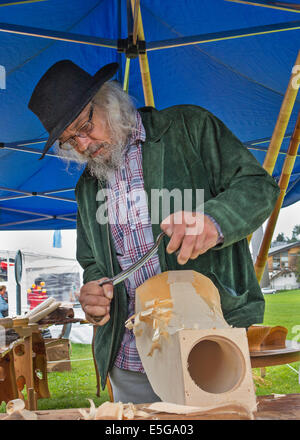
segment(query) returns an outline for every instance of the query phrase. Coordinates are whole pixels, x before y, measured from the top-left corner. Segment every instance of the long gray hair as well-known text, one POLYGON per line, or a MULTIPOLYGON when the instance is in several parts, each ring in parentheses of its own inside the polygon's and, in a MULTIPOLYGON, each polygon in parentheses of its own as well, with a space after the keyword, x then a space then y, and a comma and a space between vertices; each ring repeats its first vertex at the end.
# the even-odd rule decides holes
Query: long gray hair
MULTIPOLYGON (((99 108, 105 116, 105 122, 108 126, 113 144, 117 146, 119 150, 126 145, 128 139, 136 128, 136 109, 131 98, 121 87, 116 81, 109 81, 104 83, 91 102, 99 108)), ((88 162, 88 166, 93 167, 92 162, 83 155, 78 154, 75 149, 67 150, 62 150, 56 143, 55 148, 55 153, 65 160, 69 165, 71 161, 81 164, 88 162)))
POLYGON ((111 81, 103 84, 103 85, 93 99, 93 103, 101 109, 106 116, 106 121, 109 127, 113 140, 118 143, 125 143, 132 132, 136 125, 136 110, 131 98, 121 87, 116 81, 111 81))

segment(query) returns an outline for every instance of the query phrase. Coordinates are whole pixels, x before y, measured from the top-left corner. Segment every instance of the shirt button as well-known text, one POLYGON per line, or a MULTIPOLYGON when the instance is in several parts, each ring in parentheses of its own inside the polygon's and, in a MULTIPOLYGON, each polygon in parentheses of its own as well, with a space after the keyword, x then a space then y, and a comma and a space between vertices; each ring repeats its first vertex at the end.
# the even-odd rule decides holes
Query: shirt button
POLYGON ((135 231, 136 229, 136 225, 135 224, 131 224, 130 227, 132 231, 135 231))

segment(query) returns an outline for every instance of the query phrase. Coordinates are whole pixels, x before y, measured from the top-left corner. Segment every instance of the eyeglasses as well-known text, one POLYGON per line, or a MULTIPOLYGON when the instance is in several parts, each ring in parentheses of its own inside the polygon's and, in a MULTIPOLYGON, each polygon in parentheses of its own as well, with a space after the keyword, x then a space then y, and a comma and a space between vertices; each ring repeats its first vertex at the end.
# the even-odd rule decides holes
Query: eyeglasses
POLYGON ((64 150, 69 150, 77 146, 79 142, 74 138, 78 137, 81 138, 85 138, 91 133, 94 128, 94 123, 92 122, 93 112, 93 106, 91 106, 88 119, 78 130, 76 134, 64 141, 59 141, 59 148, 63 149, 64 150))

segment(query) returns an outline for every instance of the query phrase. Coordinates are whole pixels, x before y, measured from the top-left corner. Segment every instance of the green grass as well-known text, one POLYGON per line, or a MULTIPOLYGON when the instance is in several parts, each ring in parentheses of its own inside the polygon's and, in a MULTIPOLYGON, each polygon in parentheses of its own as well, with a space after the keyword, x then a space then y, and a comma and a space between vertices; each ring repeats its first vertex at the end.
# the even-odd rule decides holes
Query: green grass
MULTIPOLYGON (((89 407, 88 398, 92 399, 97 407, 109 398, 107 390, 100 392, 100 397, 96 397, 96 379, 94 365, 92 358, 91 345, 75 344, 72 343, 71 355, 72 365, 72 371, 68 372, 54 372, 48 373, 48 384, 51 398, 38 400, 38 410, 69 408, 84 408, 89 407)), ((291 339, 299 337, 298 342, 300 342, 300 290, 292 290, 278 293, 274 295, 265 295, 266 305, 264 323, 266 325, 281 325, 288 328, 288 334, 287 338, 291 339), (297 333, 295 326, 299 325, 297 333)), ((298 382, 298 374, 300 362, 291 365, 297 372, 290 369, 287 365, 271 367, 266 367, 266 377, 255 380, 256 392, 257 395, 300 393, 300 386, 298 382)), ((260 376, 260 369, 253 369, 255 376, 260 376)), ((5 412, 5 404, 0 405, 0 412, 5 412)))
POLYGON ((98 406, 109 399, 108 393, 106 389, 104 391, 100 390, 100 397, 96 397, 97 387, 94 363, 92 359, 92 352, 91 345, 77 344, 71 343, 71 362, 72 370, 64 372, 54 372, 48 373, 48 385, 51 397, 50 399, 38 399, 38 409, 78 408, 89 407, 90 405, 87 399, 92 399, 97 407, 98 406), (78 359, 84 359, 81 361, 78 359))
MULTIPOLYGON (((263 324, 272 326, 279 325, 286 327, 288 330, 287 339, 294 340, 300 342, 300 289, 288 291, 282 291, 275 294, 264 295, 266 304, 264 320, 263 324)), ((288 365, 283 365, 266 368, 266 375, 261 379, 255 381, 257 395, 279 394, 300 393, 299 374, 300 363, 298 362, 290 365, 296 372, 291 369, 288 365)), ((253 369, 254 375, 260 375, 260 369, 253 369)))

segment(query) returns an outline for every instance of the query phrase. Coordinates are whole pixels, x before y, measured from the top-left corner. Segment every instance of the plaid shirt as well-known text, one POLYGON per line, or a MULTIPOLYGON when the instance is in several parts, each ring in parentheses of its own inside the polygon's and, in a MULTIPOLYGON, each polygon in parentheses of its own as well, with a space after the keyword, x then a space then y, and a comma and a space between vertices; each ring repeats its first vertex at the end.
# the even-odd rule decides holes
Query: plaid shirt
MULTIPOLYGON (((131 137, 126 147, 122 166, 115 171, 108 183, 108 217, 119 264, 122 270, 126 269, 137 261, 153 246, 154 242, 147 201, 145 197, 142 163, 142 144, 145 140, 145 131, 139 113, 137 113, 137 119, 136 130, 131 137)), ((124 281, 128 296, 128 317, 135 313, 135 290, 148 279, 161 272, 158 255, 156 254, 137 271, 124 281)), ((115 363, 118 368, 145 373, 137 350, 133 331, 126 328, 115 363)), ((223 241, 223 235, 217 222, 209 216, 217 228, 219 235, 218 243, 223 241)))
MULTIPOLYGON (((147 201, 145 197, 142 163, 142 143, 145 139, 145 131, 139 113, 137 113, 137 129, 131 137, 126 149, 122 166, 116 170, 108 183, 108 207, 108 217, 119 264, 123 271, 137 261, 153 246, 154 242, 150 217, 148 211, 147 201)), ((135 290, 149 278, 161 272, 158 255, 156 254, 137 271, 124 281, 128 296, 128 317, 135 313, 135 290)), ((118 368, 139 372, 144 371, 135 343, 135 338, 132 330, 125 329, 124 336, 115 363, 118 368)))

